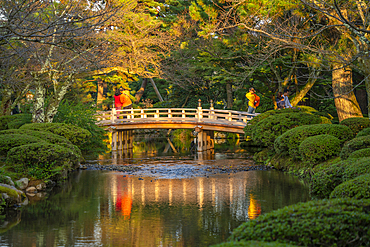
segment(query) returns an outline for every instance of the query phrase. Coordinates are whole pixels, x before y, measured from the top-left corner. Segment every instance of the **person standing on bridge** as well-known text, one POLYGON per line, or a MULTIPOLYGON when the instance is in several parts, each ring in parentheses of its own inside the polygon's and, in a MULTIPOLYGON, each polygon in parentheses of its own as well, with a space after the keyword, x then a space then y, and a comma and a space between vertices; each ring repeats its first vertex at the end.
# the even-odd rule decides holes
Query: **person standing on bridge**
MULTIPOLYGON (((129 88, 127 87, 123 88, 122 86, 120 89, 121 94, 120 97, 120 101, 122 105, 122 109, 132 109, 132 102, 129 96, 130 95, 129 88)), ((126 118, 125 116, 124 118, 126 118)))
MULTIPOLYGON (((120 95, 121 95, 120 89, 117 88, 114 95, 114 99, 115 109, 117 110, 121 110, 122 108, 122 104, 120 99, 120 95)), ((121 112, 117 111, 117 120, 119 117, 119 113, 121 112)))
POLYGON ((256 108, 259 104, 259 96, 258 96, 255 94, 255 90, 252 86, 250 89, 249 87, 249 91, 246 95, 247 100, 248 98, 248 109, 247 113, 249 113, 254 114, 256 109, 256 108), (258 97, 257 103, 257 106, 256 104, 256 97, 258 97))

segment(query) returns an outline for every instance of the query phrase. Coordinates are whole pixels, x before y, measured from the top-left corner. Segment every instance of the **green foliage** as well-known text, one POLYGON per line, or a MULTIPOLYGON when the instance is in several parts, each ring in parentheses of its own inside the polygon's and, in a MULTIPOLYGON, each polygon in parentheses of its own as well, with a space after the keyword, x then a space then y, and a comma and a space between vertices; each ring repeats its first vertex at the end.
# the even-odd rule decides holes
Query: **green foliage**
POLYGON ((358 137, 351 140, 345 143, 340 154, 341 159, 347 159, 352 152, 362 149, 366 148, 370 148, 370 136, 361 136, 363 137, 358 137))
POLYGON ((81 128, 77 126, 71 124, 57 123, 33 123, 31 124, 27 124, 23 125, 20 129, 32 130, 43 131, 47 131, 64 137, 70 141, 73 144, 79 147, 83 148, 84 143, 88 140, 87 139, 91 137, 91 135, 89 131, 81 128))
POLYGON ((303 161, 308 162, 313 164, 317 164, 317 163, 338 155, 341 149, 341 141, 337 138, 331 135, 324 134, 322 135, 312 136, 305 139, 299 146, 299 152, 301 157, 303 161))
POLYGON ((348 159, 356 159, 364 157, 370 157, 370 148, 365 148, 363 149, 357 150, 353 152, 349 155, 348 159))
MULTIPOLYGON (((7 129, 9 130, 4 130, 0 131, 0 137, 2 137, 2 135, 8 135, 10 134, 32 136, 43 141, 53 144, 57 144, 71 149, 80 156, 81 156, 81 150, 76 146, 72 144, 69 140, 62 136, 57 135, 50 132, 44 131, 40 131, 24 129, 7 129)), ((33 142, 28 142, 30 143, 26 143, 24 144, 29 144, 33 142)))
POLYGON ((277 114, 273 114, 268 117, 263 119, 259 121, 251 127, 250 134, 246 133, 247 135, 251 137, 252 141, 258 145, 272 148, 276 138, 288 130, 294 128, 298 126, 310 124, 316 124, 321 123, 321 118, 312 114, 307 113, 303 112, 287 112, 285 113, 277 114))
POLYGON ((6 115, 4 116, 0 116, 0 130, 3 130, 8 129, 8 122, 9 122, 13 119, 13 115, 6 115))
POLYGON ((291 247, 296 246, 290 244, 275 242, 271 242, 255 241, 251 240, 253 241, 241 241, 237 242, 237 241, 223 243, 215 245, 210 246, 212 247, 291 247))
POLYGON ((328 198, 330 194, 334 189, 337 186, 343 182, 350 180, 358 176, 362 175, 366 173, 370 173, 370 158, 365 157, 360 159, 350 159, 338 162, 322 169, 314 173, 311 178, 310 185, 310 191, 312 195, 318 198, 328 198))
POLYGON ((346 141, 350 139, 352 135, 349 133, 353 132, 347 126, 335 124, 313 124, 311 125, 306 125, 297 127, 287 131, 281 135, 275 140, 274 145, 275 151, 279 154, 288 155, 296 159, 301 158, 299 151, 299 145, 307 138, 311 136, 326 134, 333 136, 339 139, 341 145, 346 141))
POLYGON ((77 126, 84 129, 89 131, 92 135, 85 138, 86 140, 82 145, 78 145, 84 155, 88 154, 91 155, 97 155, 103 152, 107 151, 107 146, 105 142, 107 138, 106 133, 103 128, 96 125, 96 120, 95 116, 96 112, 96 108, 90 107, 89 105, 80 103, 74 104, 68 101, 64 101, 60 104, 58 112, 54 118, 54 122, 59 123, 63 123, 77 126))
POLYGON ((278 110, 270 110, 262 113, 253 118, 244 129, 245 132, 247 136, 251 136, 252 128, 256 125, 261 121, 271 116, 278 114, 290 113, 299 112, 304 112, 309 114, 316 115, 320 116, 327 115, 327 118, 323 117, 320 123, 330 123, 330 119, 333 118, 328 114, 317 112, 314 108, 306 106, 301 106, 303 107, 292 109, 294 108, 289 108, 278 110))
POLYGON ((358 117, 354 117, 352 118, 348 118, 341 121, 340 124, 345 125, 352 129, 352 130, 355 136, 356 135, 363 129, 368 128, 370 127, 370 119, 368 118, 358 117))
POLYGON ((337 199, 313 201, 305 203, 300 203, 290 206, 265 214, 261 215, 257 218, 244 223, 234 230, 232 234, 229 238, 229 241, 251 240, 266 241, 266 242, 275 241, 302 246, 367 246, 370 241, 370 216, 369 212, 370 204, 370 200, 337 199))
POLYGON ((334 189, 330 195, 330 198, 344 198, 365 199, 370 199, 370 173, 369 173, 357 177, 351 180, 345 182, 339 185, 334 189))
POLYGON ((47 142, 39 142, 31 144, 19 146, 11 149, 8 153, 6 161, 6 164, 11 165, 15 165, 19 170, 15 172, 21 172, 28 168, 32 168, 36 167, 41 168, 50 168, 51 163, 53 168, 59 166, 67 169, 74 168, 78 165, 81 157, 70 149, 59 145, 46 143, 47 142))
POLYGON ((33 143, 42 142, 43 140, 39 138, 33 136, 17 134, 2 134, 0 140, 0 155, 5 156, 6 156, 9 150, 15 147, 33 143))
POLYGON ((17 114, 13 115, 10 115, 0 116, 0 130, 13 129, 17 129, 21 126, 26 123, 30 123, 32 118, 32 115, 30 114, 17 114))
POLYGON ((358 133, 356 136, 356 137, 360 137, 370 135, 370 128, 365 128, 363 129, 359 132, 358 133))

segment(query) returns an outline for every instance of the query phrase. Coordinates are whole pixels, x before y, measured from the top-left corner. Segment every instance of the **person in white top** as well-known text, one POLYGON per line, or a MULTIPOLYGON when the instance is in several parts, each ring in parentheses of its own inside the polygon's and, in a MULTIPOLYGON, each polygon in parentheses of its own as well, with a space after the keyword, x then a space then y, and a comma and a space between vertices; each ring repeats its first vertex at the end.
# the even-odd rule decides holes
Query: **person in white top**
POLYGON ((285 108, 293 108, 290 102, 288 97, 289 91, 290 90, 286 89, 284 91, 283 97, 284 95, 285 108))

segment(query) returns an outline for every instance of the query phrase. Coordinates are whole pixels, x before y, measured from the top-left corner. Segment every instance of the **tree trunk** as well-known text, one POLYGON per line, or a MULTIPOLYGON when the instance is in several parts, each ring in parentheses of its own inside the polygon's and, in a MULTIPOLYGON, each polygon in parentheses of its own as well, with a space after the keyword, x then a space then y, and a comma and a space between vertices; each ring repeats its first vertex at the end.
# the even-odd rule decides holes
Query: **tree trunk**
POLYGON ((332 76, 332 83, 333 91, 335 99, 334 100, 338 115, 339 121, 349 118, 354 117, 363 117, 362 113, 354 93, 353 91, 352 78, 352 71, 349 67, 344 68, 340 65, 334 65, 332 76))
POLYGON ((137 92, 135 96, 136 100, 135 101, 136 104, 140 102, 140 100, 144 93, 145 89, 147 85, 148 79, 146 78, 143 79, 140 89, 137 92))
MULTIPOLYGON (((359 60, 359 64, 358 65, 365 77, 365 86, 367 94, 367 104, 368 114, 370 111, 370 58, 366 57, 361 57, 357 60, 359 60)), ((369 114, 369 116, 370 118, 370 114, 369 114)))
POLYGON ((72 82, 72 76, 70 75, 66 82, 55 89, 53 97, 50 99, 46 112, 45 122, 52 123, 53 121, 54 116, 57 114, 60 103, 63 99, 69 87, 71 86, 72 82))
POLYGON ((0 115, 10 115, 11 113, 11 99, 12 91, 9 87, 5 87, 1 92, 2 94, 2 98, 0 107, 1 111, 0 110, 0 115))
POLYGON ((46 89, 44 84, 40 79, 36 78, 35 81, 35 93, 33 107, 32 118, 32 122, 37 123, 41 123, 45 122, 45 108, 44 110, 45 103, 46 89))
POLYGON ((296 106, 305 96, 308 92, 313 86, 317 80, 317 78, 320 73, 320 71, 316 71, 315 73, 311 73, 307 83, 306 84, 301 90, 297 93, 296 94, 292 100, 290 101, 292 106, 296 106))
POLYGON ((154 78, 149 78, 152 85, 160 101, 161 102, 163 102, 164 101, 155 83, 153 79, 154 78))
POLYGON ((97 105, 100 106, 101 106, 101 105, 105 98, 104 95, 104 85, 103 81, 99 78, 98 79, 98 88, 97 101, 97 105))
POLYGON ((227 101, 227 108, 230 109, 233 107, 233 97, 232 88, 232 84, 231 82, 227 82, 226 85, 227 101))

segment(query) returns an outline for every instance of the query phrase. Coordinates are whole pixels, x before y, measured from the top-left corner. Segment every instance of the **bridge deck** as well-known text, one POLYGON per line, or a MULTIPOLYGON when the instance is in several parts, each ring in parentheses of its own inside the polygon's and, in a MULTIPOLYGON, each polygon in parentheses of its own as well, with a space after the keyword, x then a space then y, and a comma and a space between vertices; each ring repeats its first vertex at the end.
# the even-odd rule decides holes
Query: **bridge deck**
POLYGON ((113 128, 119 130, 148 129, 193 129, 198 126, 201 126, 203 130, 212 130, 216 131, 238 133, 242 134, 244 133, 243 129, 252 118, 257 115, 239 111, 225 110, 203 109, 199 106, 198 109, 178 108, 137 109, 121 110, 116 110, 101 112, 98 117, 99 125, 113 128))

